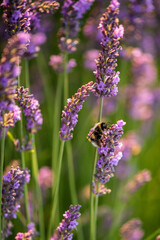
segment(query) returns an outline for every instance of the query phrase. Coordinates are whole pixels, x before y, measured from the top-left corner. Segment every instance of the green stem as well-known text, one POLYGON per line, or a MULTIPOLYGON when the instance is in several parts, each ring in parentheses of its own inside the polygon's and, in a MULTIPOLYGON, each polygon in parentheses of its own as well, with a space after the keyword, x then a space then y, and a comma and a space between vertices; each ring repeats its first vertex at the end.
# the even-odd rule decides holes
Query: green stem
POLYGON ((45 236, 44 221, 43 205, 41 191, 40 187, 38 183, 38 165, 36 149, 35 138, 34 134, 32 134, 33 144, 33 151, 31 152, 32 156, 32 161, 33 177, 34 179, 36 192, 38 205, 39 222, 40 228, 40 240, 45 240, 45 236))
POLYGON ((143 240, 151 240, 155 239, 155 238, 159 233, 160 235, 160 228, 157 229, 157 230, 148 237, 143 240))
POLYGON ((66 144, 67 155, 68 165, 69 178, 69 182, 71 194, 72 203, 74 204, 78 204, 77 194, 76 193, 75 178, 74 169, 73 162, 72 147, 70 142, 68 141, 66 144))
POLYGON ((123 215, 123 213, 127 205, 127 201, 122 201, 122 199, 121 201, 124 187, 124 182, 122 182, 119 186, 118 191, 116 195, 116 200, 114 204, 113 217, 113 223, 108 236, 108 239, 112 239, 111 240, 115 239, 116 234, 119 230, 120 229, 120 225, 123 215))
POLYGON ((96 240, 95 231, 95 221, 94 206, 94 195, 92 189, 92 183, 94 179, 94 174, 96 166, 97 158, 98 156, 97 149, 95 149, 95 156, 92 169, 92 175, 91 179, 90 192, 90 240, 96 240))
MULTIPOLYGON (((57 85, 57 89, 55 99, 54 109, 53 122, 52 145, 52 171, 54 175, 54 171, 56 171, 57 166, 57 162, 59 146, 59 138, 58 133, 60 126, 60 115, 61 107, 62 89, 62 81, 63 79, 60 73, 59 76, 57 85)), ((53 193, 53 187, 52 189, 52 195, 53 193)), ((54 183, 54 178, 53 181, 54 183)))
MULTIPOLYGON (((28 195, 28 188, 27 183, 25 183, 24 188, 24 197, 25 207, 26 215, 27 223, 30 223, 29 209, 29 205, 28 202, 29 204, 28 195)), ((20 129, 20 133, 21 143, 23 143, 23 118, 21 113, 20 129)), ((24 151, 21 151, 22 169, 23 167, 25 170, 26 165, 25 167, 25 155, 24 151)))
MULTIPOLYGON (((99 197, 97 194, 95 197, 95 207, 94 214, 95 224, 94 222, 95 226, 95 236, 96 238, 97 229, 96 225, 97 227, 97 221, 98 207, 99 197)), ((97 193, 99 188, 99 183, 97 181, 97 193)))
MULTIPOLYGON (((92 183, 94 179, 94 176, 96 165, 98 155, 97 150, 96 148, 95 152, 95 156, 93 164, 92 173, 92 178, 90 190, 90 240, 96 240, 96 233, 97 217, 98 201, 98 196, 97 194, 94 200, 94 196, 92 190, 92 183)), ((100 99, 99 113, 98 118, 98 122, 101 122, 102 117, 103 103, 103 98, 100 99)), ((99 186, 98 186, 99 184, 97 183, 97 190, 99 186)))
MULTIPOLYGON (((29 211, 29 207, 28 192, 28 188, 27 183, 25 183, 24 188, 24 197, 25 207, 26 215, 27 223, 31 222, 30 221, 29 211)), ((24 139, 23 132, 23 117, 21 113, 20 129, 20 134, 21 144, 23 144, 23 137, 24 139)), ((22 168, 25 168, 25 155, 24 151, 21 151, 21 158, 22 164, 22 168)), ((18 85, 20 86, 21 81, 20 80, 20 76, 18 76, 18 85)))
POLYGON ((0 167, 0 240, 2 239, 1 236, 1 229, 4 230, 1 228, 3 220, 2 217, 2 212, 1 208, 2 200, 1 202, 2 196, 2 188, 3 176, 3 172, 4 158, 5 142, 5 129, 3 126, 2 131, 1 146, 1 152, 0 167))
POLYGON ((64 104, 65 106, 68 96, 68 87, 69 89, 68 82, 68 76, 67 69, 68 59, 68 55, 66 52, 64 55, 64 104))
POLYGON ((53 201, 51 215, 49 224, 48 233, 48 237, 47 239, 49 240, 51 236, 52 231, 55 218, 56 211, 57 207, 58 199, 59 187, 60 181, 61 171, 62 165, 62 161, 64 149, 64 143, 66 142, 62 141, 61 142, 59 157, 58 162, 57 173, 56 180, 54 184, 55 184, 54 200, 53 201))
POLYGON ((103 104, 103 98, 100 99, 100 103, 99 112, 98 121, 101 122, 102 118, 103 104))
MULTIPOLYGON (((67 142, 66 144, 68 168, 69 183, 71 195, 71 199, 73 204, 77 204, 78 202, 77 196, 75 183, 74 166, 73 162, 72 147, 70 142, 67 142)), ((69 88, 69 82, 67 69, 68 59, 68 53, 65 53, 64 56, 64 106, 66 103, 67 98, 68 100, 69 88)), ((78 239, 81 240, 83 239, 83 235, 82 228, 81 224, 79 224, 79 230, 77 234, 78 235, 78 239)))
POLYGON ((29 64, 28 60, 25 60, 25 82, 26 88, 30 88, 29 75, 29 64))
POLYGON ((46 59, 45 60, 45 56, 42 51, 40 51, 38 57, 36 58, 40 73, 42 80, 45 96, 47 104, 47 108, 49 117, 48 117, 50 124, 51 127, 53 125, 52 120, 53 112, 52 114, 53 104, 53 93, 52 89, 50 85, 50 81, 49 81, 51 77, 50 76, 49 70, 48 67, 48 63, 46 59))
MULTIPOLYGON (((33 140, 33 150, 31 154, 32 158, 32 162, 33 176, 35 184, 37 198, 38 206, 39 223, 40 227, 40 238, 41 240, 45 240, 45 234, 44 221, 43 204, 41 191, 40 187, 38 183, 38 176, 39 170, 38 165, 37 154, 36 150, 35 137, 33 133, 32 132, 31 136, 33 140)), ((29 73, 29 64, 27 59, 25 62, 25 84, 27 88, 30 88, 29 73)))

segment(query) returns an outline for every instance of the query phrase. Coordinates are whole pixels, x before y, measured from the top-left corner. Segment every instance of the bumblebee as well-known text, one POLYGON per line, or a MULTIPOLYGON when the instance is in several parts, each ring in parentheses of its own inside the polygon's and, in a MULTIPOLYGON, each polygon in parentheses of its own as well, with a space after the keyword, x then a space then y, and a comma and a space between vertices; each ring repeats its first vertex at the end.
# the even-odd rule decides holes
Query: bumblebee
POLYGON ((108 130, 108 127, 106 123, 104 122, 100 122, 96 124, 95 125, 89 133, 87 138, 89 142, 90 141, 91 142, 93 146, 98 147, 102 146, 101 145, 102 136, 106 133, 104 132, 108 130))

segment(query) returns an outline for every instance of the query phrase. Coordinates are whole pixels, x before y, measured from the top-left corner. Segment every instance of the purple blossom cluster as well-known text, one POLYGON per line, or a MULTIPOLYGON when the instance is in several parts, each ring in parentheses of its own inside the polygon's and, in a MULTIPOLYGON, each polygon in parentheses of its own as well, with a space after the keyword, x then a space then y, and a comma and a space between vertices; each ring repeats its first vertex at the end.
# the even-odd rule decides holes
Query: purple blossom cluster
MULTIPOLYGON (((62 55, 52 55, 51 57, 50 55, 50 60, 49 65, 52 66, 53 69, 58 73, 63 73, 64 70, 63 57, 62 55)), ((70 59, 67 64, 67 71, 68 73, 72 71, 72 69, 76 66, 76 62, 75 59, 70 59)))
POLYGON ((27 48, 27 50, 24 55, 25 60, 26 59, 30 59, 38 56, 37 55, 37 54, 40 50, 40 45, 42 45, 46 40, 46 36, 45 34, 41 32, 36 32, 38 33, 30 34, 29 33, 30 39, 30 40, 29 44, 27 48))
POLYGON ((153 0, 143 0, 140 2, 137 0, 130 0, 130 9, 136 13, 142 14, 146 12, 150 12, 153 11, 154 7, 153 4, 153 0))
POLYGON ((20 74, 20 69, 19 65, 20 61, 26 50, 29 39, 29 37, 27 33, 22 33, 22 32, 9 39, 8 43, 4 50, 2 54, 2 57, 0 63, 0 127, 7 127, 11 126, 13 127, 16 122, 17 121, 21 119, 20 113, 20 109, 15 103, 16 90, 18 82, 17 78, 20 74))
POLYGON ((119 45, 119 41, 123 36, 124 30, 122 25, 119 25, 118 13, 119 13, 119 4, 118 0, 112 0, 106 11, 100 20, 99 29, 100 29, 102 33, 101 48, 98 59, 96 61, 96 65, 97 67, 95 72, 94 72, 96 76, 96 85, 95 90, 96 88, 95 94, 96 96, 105 97, 105 96, 110 97, 116 95, 117 95, 118 90, 117 85, 120 80, 119 77, 119 72, 115 72, 117 58, 119 56, 119 52, 121 48, 119 45))
POLYGON ((24 233, 19 232, 19 234, 18 232, 15 238, 17 240, 32 240, 37 236, 37 232, 35 228, 35 225, 32 221, 31 223, 27 225, 27 228, 28 232, 24 233))
POLYGON ((28 151, 32 149, 33 148, 32 143, 32 139, 28 139, 28 136, 24 136, 26 137, 22 140, 22 142, 18 139, 13 139, 13 143, 15 147, 15 150, 19 152, 26 151, 28 151))
POLYGON ((77 2, 74 0, 66 0, 63 5, 61 13, 62 13, 62 24, 61 28, 59 32, 59 47, 62 52, 66 52, 71 53, 75 51, 76 51, 76 47, 78 43, 77 36, 79 30, 80 20, 82 17, 91 6, 92 4, 95 0, 78 0, 77 2))
POLYGON ((155 83, 157 75, 156 69, 154 64, 154 60, 152 55, 148 53, 143 53, 139 48, 135 48, 130 52, 130 56, 132 65, 132 84, 129 85, 126 91, 128 102, 128 109, 130 114, 133 119, 142 120, 142 121, 150 119, 154 115, 155 111, 156 101, 158 100, 155 87, 155 83))
POLYGON ((80 216, 79 209, 82 207, 79 205, 70 205, 69 211, 68 209, 65 213, 64 215, 63 213, 64 218, 57 228, 55 233, 51 239, 49 240, 62 240, 60 239, 72 240, 73 235, 74 234, 70 232, 74 229, 77 229, 77 227, 76 227, 78 224, 77 220, 80 216))
POLYGON ((122 240, 141 240, 144 234, 144 232, 141 227, 142 224, 140 220, 135 218, 136 219, 132 219, 124 224, 121 228, 120 233, 121 231, 122 240))
POLYGON ((17 94, 16 99, 19 105, 23 110, 23 112, 27 121, 26 128, 28 132, 32 132, 33 133, 37 132, 38 128, 39 130, 41 126, 43 122, 43 120, 42 115, 40 110, 39 107, 40 106, 38 100, 35 99, 31 93, 29 96, 29 89, 25 89, 24 87, 19 87, 21 88, 17 88, 17 94))
POLYGON ((62 123, 62 127, 60 131, 59 136, 61 139, 61 140, 65 141, 69 140, 73 138, 73 134, 70 132, 73 131, 78 121, 78 113, 81 109, 84 102, 89 96, 91 92, 94 92, 94 85, 92 81, 84 85, 82 85, 82 87, 78 89, 77 93, 75 93, 73 97, 68 99, 67 101, 67 105, 62 112, 62 117, 61 121, 62 123))
POLYGON ((142 187, 145 183, 150 181, 151 179, 151 174, 149 170, 145 169, 141 171, 136 174, 133 179, 129 181, 126 185, 124 189, 124 193, 125 193, 123 197, 125 201, 126 200, 127 200, 129 196, 137 191, 138 191, 138 189, 142 187))
POLYGON ((59 7, 59 3, 55 1, 36 1, 32 2, 32 0, 13 0, 7 1, 9 0, 3 0, 2 7, 3 5, 4 11, 3 17, 7 27, 6 29, 10 35, 13 35, 21 31, 30 33, 28 32, 39 29, 40 27, 40 19, 42 14, 45 14, 52 13, 58 9, 59 7))
POLYGON ((7 0, 3 0, 3 1, 2 5, 4 9, 4 12, 3 17, 6 24, 6 31, 7 31, 9 35, 14 35, 18 33, 19 32, 25 32, 30 33, 30 41, 28 44, 28 50, 25 54, 25 58, 29 59, 35 57, 40 48, 39 45, 43 44, 44 43, 46 39, 45 35, 41 32, 41 28, 40 24, 41 16, 45 14, 54 13, 59 7, 59 3, 55 1, 36 1, 32 2, 32 0, 18 0, 14 1, 14 0, 9 1, 7 0), (39 31, 38 33, 36 32, 39 31))
MULTIPOLYGON (((154 28, 153 27, 154 23, 156 26, 156 21, 153 17, 153 13, 154 7, 153 0, 140 0, 142 1, 134 0, 130 0, 129 3, 127 11, 126 12, 126 7, 127 3, 125 3, 125 9, 124 14, 121 15, 121 19, 122 19, 126 34, 125 35, 125 39, 126 43, 132 46, 139 46, 142 44, 143 46, 143 44, 142 41, 148 39, 143 35, 146 35, 148 27, 154 28)), ((145 46, 141 47, 143 48, 145 46)))
POLYGON ((35 1, 29 0, 29 6, 31 13, 31 28, 33 32, 33 30, 35 31, 39 30, 41 26, 40 25, 40 20, 42 15, 45 14, 54 13, 59 7, 59 3, 55 1, 45 1, 41 0, 39 1, 35 1))
MULTIPOLYGON (((94 176, 97 183, 98 188, 96 192, 95 186, 95 182, 91 183, 93 184, 93 189, 94 193, 98 195, 105 194, 106 192, 110 192, 110 190, 108 191, 104 186, 105 182, 106 184, 114 174, 114 166, 117 166, 119 161, 122 157, 122 152, 120 151, 121 147, 121 145, 119 141, 123 133, 123 127, 125 124, 124 120, 121 120, 117 121, 117 124, 112 124, 112 125, 106 132, 102 137, 101 142, 101 146, 97 148, 99 158, 96 164, 96 171, 94 176)), ((93 129, 91 129, 88 135, 89 139, 92 134, 93 130, 93 129)))
POLYGON ((30 179, 30 175, 28 170, 26 169, 20 169, 19 167, 13 168, 15 167, 11 167, 11 169, 7 174, 3 176, 2 196, 2 214, 4 221, 4 225, 2 231, 3 238, 4 238, 8 237, 11 233, 11 224, 10 220, 17 217, 17 212, 20 207, 20 206, 19 202, 23 195, 23 192, 25 183, 28 183, 30 179))
POLYGON ((30 31, 31 17, 30 10, 27 6, 27 0, 3 0, 3 2, 1 5, 3 6, 4 12, 3 17, 7 27, 6 26, 6 31, 7 31, 9 35, 14 35, 19 32, 21 31, 24 32, 28 32, 30 31))

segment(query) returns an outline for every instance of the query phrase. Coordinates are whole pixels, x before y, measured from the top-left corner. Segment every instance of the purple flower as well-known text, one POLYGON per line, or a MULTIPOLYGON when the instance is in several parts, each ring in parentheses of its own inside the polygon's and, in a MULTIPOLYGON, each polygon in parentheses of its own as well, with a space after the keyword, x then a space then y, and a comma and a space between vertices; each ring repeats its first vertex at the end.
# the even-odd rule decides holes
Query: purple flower
POLYGON ((3 6, 4 10, 3 18, 7 26, 7 28, 6 29, 9 34, 10 35, 14 35, 19 32, 21 31, 24 32, 29 32, 30 28, 30 24, 31 18, 30 10, 27 6, 27 0, 16 0, 18 1, 12 0, 3 0, 3 2, 1 5, 3 6))
POLYGON ((10 229, 11 229, 10 220, 17 217, 17 212, 20 207, 19 202, 23 195, 23 192, 25 183, 28 183, 30 179, 30 175, 28 170, 26 169, 20 169, 19 167, 15 168, 11 167, 11 169, 7 174, 3 176, 2 198, 2 215, 4 218, 4 226, 2 234, 4 239, 5 238, 7 237, 11 234, 10 229))
POLYGON ((147 182, 149 182, 151 179, 151 174, 149 170, 145 169, 141 171, 136 174, 133 179, 129 181, 126 185, 124 189, 124 193, 125 193, 123 197, 124 200, 128 200, 128 198, 129 198, 131 194, 135 193, 140 188, 147 182))
MULTIPOLYGON (((121 147, 121 143, 119 141, 123 133, 123 127, 126 123, 122 120, 120 120, 116 122, 118 123, 114 124, 110 127, 108 129, 104 135, 102 137, 101 142, 101 146, 97 148, 99 158, 96 165, 96 172, 94 176, 95 177, 95 181, 99 183, 99 189, 97 189, 97 192, 95 188, 94 189, 94 193, 98 195, 102 194, 108 192, 108 189, 104 189, 104 184, 108 182, 110 178, 114 176, 114 166, 117 166, 119 161, 122 157, 122 152, 120 151, 121 147), (103 189, 103 193, 102 192, 102 190, 98 190, 102 188, 103 189)), ((92 134, 93 130, 93 129, 91 129, 88 135, 89 139, 92 134)), ((93 181, 93 188, 95 184, 93 181)))
POLYGON ((21 31, 30 33, 29 32, 34 30, 40 28, 40 19, 42 14, 45 14, 52 13, 58 9, 59 7, 59 3, 55 1, 42 1, 42 0, 34 2, 29 1, 25 0, 16 0, 18 1, 13 0, 7 1, 8 0, 3 0, 2 7, 3 5, 4 11, 3 17, 7 26, 7 30, 10 35, 13 35, 21 31))
POLYGON ((33 58, 37 56, 37 52, 41 51, 40 50, 40 45, 41 45, 46 41, 46 37, 44 33, 38 32, 39 33, 31 34, 30 35, 30 41, 28 45, 27 50, 24 55, 25 58, 29 59, 33 58))
POLYGON ((79 21, 85 13, 90 7, 94 1, 95 0, 79 0, 76 2, 73 0, 65 0, 62 9, 62 24, 61 28, 59 32, 59 45, 60 49, 63 53, 63 51, 70 53, 76 51, 76 45, 78 44, 77 35, 79 31, 79 27, 80 23, 79 21))
POLYGON ((132 219, 124 224, 121 228, 120 230, 122 238, 122 240, 141 240, 144 234, 144 232, 141 228, 142 223, 141 222, 140 220, 135 218, 136 219, 132 219))
POLYGON ((119 72, 115 72, 117 58, 119 55, 119 51, 122 47, 119 47, 119 41, 123 36, 124 30, 122 25, 119 26, 119 21, 118 17, 119 9, 119 2, 116 0, 112 0, 109 6, 104 14, 100 20, 99 27, 102 33, 101 48, 98 59, 96 61, 97 70, 94 72, 96 76, 95 93, 96 96, 105 97, 105 96, 110 97, 116 95, 117 95, 118 90, 117 85, 120 80, 119 77, 119 72))
POLYGON ((143 0, 140 2, 137 0, 130 0, 130 8, 131 8, 133 12, 142 14, 146 12, 148 12, 148 13, 153 11, 154 10, 153 1, 154 0, 143 0))
POLYGON ((154 112, 155 97, 155 83, 157 75, 153 57, 151 54, 147 53, 143 53, 139 48, 136 48, 131 51, 130 55, 132 66, 132 84, 129 85, 126 91, 128 103, 128 109, 130 114, 132 118, 140 120, 145 120, 149 119, 153 116, 154 112))
POLYGON ((81 214, 78 212, 81 207, 80 205, 70 205, 69 211, 68 209, 65 213, 64 215, 63 213, 64 218, 57 228, 54 235, 53 236, 50 240, 62 240, 60 239, 72 240, 73 233, 70 232, 74 229, 77 229, 78 222, 76 221, 80 216, 81 214))
MULTIPOLYGON (((50 58, 49 66, 50 64, 54 70, 58 73, 62 73, 64 71, 63 60, 63 56, 61 55, 52 55, 50 58)), ((76 65, 76 63, 75 59, 70 59, 67 64, 67 72, 71 72, 72 71, 72 67, 73 69, 76 65)))
POLYGON ((32 143, 32 139, 29 139, 28 141, 28 136, 24 136, 26 137, 22 140, 22 142, 18 139, 13 139, 14 147, 15 145, 15 150, 20 152, 24 151, 28 151, 32 149, 33 149, 32 143))
POLYGON ((35 228, 35 225, 32 221, 31 223, 27 225, 28 232, 24 233, 19 233, 21 232, 17 233, 17 234, 15 238, 17 240, 33 240, 38 234, 35 228))
POLYGON ((80 88, 78 90, 70 100, 70 97, 67 101, 67 107, 66 105, 63 112, 62 110, 62 117, 61 121, 62 123, 62 127, 60 131, 59 136, 61 139, 61 140, 65 141, 69 140, 73 138, 73 134, 70 132, 74 130, 74 128, 78 121, 78 113, 81 109, 84 102, 89 96, 91 92, 94 92, 94 87, 93 82, 89 82, 89 83, 84 85, 80 88))
POLYGON ((41 111, 40 112, 39 105, 40 107, 38 100, 36 100, 33 96, 28 94, 29 90, 22 87, 21 87, 17 89, 17 95, 16 99, 19 105, 23 110, 23 112, 26 118, 27 122, 26 127, 27 131, 34 133, 37 132, 38 128, 39 130, 43 122, 41 111))
POLYGON ((39 1, 35 1, 31 3, 28 7, 30 8, 31 16, 31 28, 33 32, 33 30, 35 31, 40 30, 40 19, 43 14, 45 14, 54 13, 59 7, 59 3, 55 1, 45 1, 41 0, 39 1))
POLYGON ((15 99, 17 84, 18 84, 17 77, 18 77, 20 73, 20 69, 19 64, 24 53, 29 40, 29 35, 26 33, 22 33, 22 32, 12 37, 9 41, 2 54, 2 57, 0 63, 0 127, 7 127, 11 126, 13 127, 17 120, 20 120, 20 109, 15 103, 15 99))

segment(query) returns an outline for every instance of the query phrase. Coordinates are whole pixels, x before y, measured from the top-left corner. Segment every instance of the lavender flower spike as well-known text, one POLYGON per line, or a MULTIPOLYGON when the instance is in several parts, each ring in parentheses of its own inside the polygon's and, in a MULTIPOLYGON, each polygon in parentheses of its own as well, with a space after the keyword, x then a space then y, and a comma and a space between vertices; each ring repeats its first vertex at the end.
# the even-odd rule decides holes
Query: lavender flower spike
POLYGON ((3 176, 2 198, 2 215, 4 219, 4 226, 2 232, 2 234, 3 238, 7 238, 11 233, 10 231, 11 227, 11 223, 10 220, 17 217, 17 212, 20 207, 19 201, 23 195, 23 192, 25 183, 28 183, 30 179, 30 175, 28 170, 26 169, 20 169, 19 167, 15 168, 11 167, 11 169, 7 174, 3 176))
POLYGON ((74 229, 78 229, 76 227, 78 224, 76 220, 80 217, 81 214, 78 212, 81 207, 80 205, 74 205, 76 206, 70 205, 70 206, 69 210, 64 213, 66 214, 63 214, 64 218, 57 228, 54 235, 53 236, 50 240, 62 240, 60 239, 72 240, 73 235, 74 234, 70 232, 74 229))
POLYGON ((41 111, 40 112, 39 106, 40 106, 38 101, 31 95, 28 94, 29 90, 22 87, 21 87, 17 89, 17 95, 16 100, 17 100, 19 105, 23 110, 23 112, 26 118, 27 122, 26 127, 27 131, 34 133, 40 128, 43 122, 41 111))
POLYGON ((14 35, 19 32, 21 31, 24 32, 29 32, 30 28, 31 15, 29 10, 30 10, 27 6, 27 0, 7 0, 3 0, 3 2, 1 5, 3 6, 4 10, 3 18, 7 26, 7 28, 6 29, 9 34, 10 35, 14 35))
POLYGON ((77 36, 79 29, 80 22, 79 21, 86 12, 90 8, 92 4, 95 0, 78 0, 77 2, 74 0, 65 0, 62 9, 62 17, 63 15, 62 22, 62 26, 59 32, 59 45, 60 49, 63 53, 63 51, 70 53, 76 51, 76 46, 78 43, 77 36))
POLYGON ((65 141, 69 140, 73 138, 73 134, 71 133, 76 125, 78 121, 78 113, 81 109, 84 102, 89 96, 91 92, 94 92, 94 86, 92 81, 88 83, 79 88, 77 93, 72 97, 72 99, 69 98, 67 101, 67 107, 66 105, 63 112, 62 110, 62 117, 61 121, 62 123, 62 127, 60 131, 59 136, 61 139, 61 140, 65 141))
POLYGON ((26 33, 22 33, 22 32, 12 37, 9 41, 2 54, 2 57, 0 63, 0 127, 7 127, 11 126, 13 127, 16 121, 21 119, 20 118, 20 109, 19 107, 15 105, 15 99, 17 84, 18 84, 17 77, 19 76, 20 72, 20 67, 18 66, 21 59, 21 58, 26 50, 26 44, 27 46, 29 39, 29 35, 26 33))
POLYGON ((119 47, 119 41, 123 36, 124 30, 122 25, 119 25, 118 13, 119 13, 119 4, 118 0, 112 0, 106 11, 103 15, 100 21, 99 27, 102 33, 101 50, 98 58, 96 61, 97 68, 95 72, 94 72, 96 76, 96 88, 95 95, 101 97, 110 97, 116 95, 117 95, 118 90, 117 85, 120 80, 119 77, 119 72, 115 72, 117 58, 119 55, 119 51, 122 47, 119 47))
POLYGON ((134 177, 134 178, 127 183, 124 189, 125 190, 124 193, 123 199, 126 200, 128 200, 128 198, 140 188, 147 182, 149 182, 151 179, 151 174, 149 170, 145 169, 143 170, 138 172, 134 177))
MULTIPOLYGON (((120 151, 121 147, 121 145, 119 141, 123 133, 123 127, 126 123, 122 120, 119 120, 118 122, 117 120, 117 124, 113 124, 106 132, 102 137, 101 142, 101 146, 97 148, 99 159, 96 164, 96 172, 94 176, 96 182, 99 182, 99 190, 98 188, 96 192, 95 186, 95 182, 91 183, 93 184, 93 189, 95 194, 99 195, 104 194, 108 192, 110 192, 110 190, 104 189, 104 184, 107 183, 114 174, 114 166, 117 166, 119 161, 122 157, 122 152, 120 151)), ((92 128, 88 135, 90 139, 90 137, 92 133, 92 128)))
POLYGON ((136 219, 132 219, 124 224, 121 228, 120 231, 122 238, 122 240, 141 240, 144 234, 144 232, 141 227, 142 223, 140 220, 135 218, 136 219))
POLYGON ((19 234, 18 232, 15 238, 17 240, 30 240, 34 239, 37 235, 37 232, 35 228, 35 225, 32 221, 31 223, 27 225, 28 232, 24 233, 19 232, 19 234))

